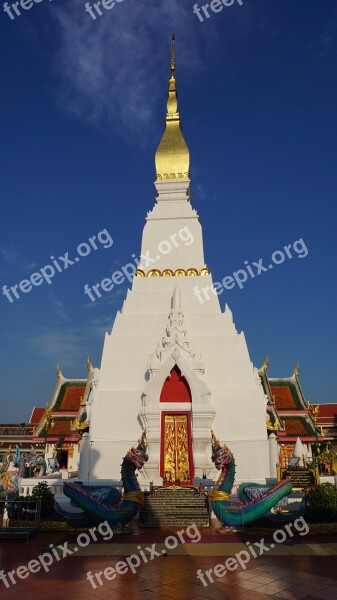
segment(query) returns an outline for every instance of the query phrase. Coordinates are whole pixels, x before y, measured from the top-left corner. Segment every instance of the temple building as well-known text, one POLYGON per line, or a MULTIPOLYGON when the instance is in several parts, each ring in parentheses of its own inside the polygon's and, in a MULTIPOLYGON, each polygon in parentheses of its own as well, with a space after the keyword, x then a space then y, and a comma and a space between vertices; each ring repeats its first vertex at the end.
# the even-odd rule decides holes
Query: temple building
MULTIPOLYGON (((32 445, 37 446, 33 440, 33 434, 35 425, 32 421, 27 423, 10 423, 0 424, 0 462, 2 462, 10 448, 14 453, 17 445, 22 452, 30 452, 32 445)), ((38 453, 43 454, 43 448, 38 446, 35 448, 38 453)))
POLYGON ((327 404, 323 404, 319 405, 319 411, 317 417, 317 424, 319 428, 325 442, 329 442, 331 450, 337 453, 337 404, 331 403, 327 404))
POLYGON ((78 471, 81 434, 88 429, 85 408, 91 388, 91 381, 93 370, 89 358, 87 364, 89 376, 85 379, 69 379, 65 378, 60 368, 57 368, 57 383, 51 399, 46 409, 42 409, 41 417, 37 426, 34 431, 33 444, 45 447, 45 458, 50 470, 52 462, 57 457, 58 468, 73 472, 78 471))
POLYGON ((268 360, 267 358, 259 372, 264 391, 268 399, 267 408, 267 430, 276 434, 279 446, 282 446, 282 452, 285 462, 288 463, 293 458, 293 454, 296 442, 299 437, 306 450, 307 456, 311 456, 311 444, 323 441, 323 437, 317 426, 317 421, 316 417, 318 410, 316 406, 312 406, 304 397, 299 381, 299 365, 297 365, 292 376, 285 378, 270 378, 267 373, 268 367, 268 360))

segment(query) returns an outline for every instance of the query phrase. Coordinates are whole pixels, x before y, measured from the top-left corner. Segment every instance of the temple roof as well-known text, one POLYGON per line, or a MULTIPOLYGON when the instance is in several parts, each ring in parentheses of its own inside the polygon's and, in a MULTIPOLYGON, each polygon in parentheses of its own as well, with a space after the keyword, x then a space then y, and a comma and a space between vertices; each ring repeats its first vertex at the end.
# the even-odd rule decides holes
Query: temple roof
POLYGON ((57 397, 53 406, 53 411, 71 411, 77 413, 80 407, 81 402, 83 398, 86 387, 87 380, 78 380, 76 381, 68 381, 62 384, 57 397))
POLYGON ((325 427, 330 428, 337 427, 337 404, 330 403, 332 404, 319 404, 319 410, 317 420, 318 425, 321 427, 325 427))
POLYGON ((38 408, 34 407, 30 418, 29 423, 36 424, 38 424, 44 414, 45 410, 44 408, 38 408))
POLYGON ((267 429, 276 431, 282 441, 295 441, 298 436, 304 441, 315 441, 317 433, 315 422, 312 415, 312 407, 305 399, 298 379, 299 373, 299 365, 297 365, 292 376, 284 378, 270 378, 267 373, 268 367, 268 359, 266 359, 263 366, 259 370, 259 374, 264 392, 268 400, 267 405, 267 429))
POLYGON ((87 366, 88 370, 88 377, 81 379, 69 379, 65 378, 59 366, 57 368, 57 383, 51 400, 43 411, 34 435, 35 439, 47 437, 49 441, 53 441, 61 435, 65 436, 67 441, 75 441, 79 438, 75 423, 79 415, 83 413, 86 403, 90 393, 93 374, 93 368, 88 358, 87 366))
POLYGON ((287 410, 291 409, 300 410, 307 410, 307 404, 305 400, 296 375, 292 376, 287 378, 268 378, 272 394, 274 397, 277 410, 287 410))

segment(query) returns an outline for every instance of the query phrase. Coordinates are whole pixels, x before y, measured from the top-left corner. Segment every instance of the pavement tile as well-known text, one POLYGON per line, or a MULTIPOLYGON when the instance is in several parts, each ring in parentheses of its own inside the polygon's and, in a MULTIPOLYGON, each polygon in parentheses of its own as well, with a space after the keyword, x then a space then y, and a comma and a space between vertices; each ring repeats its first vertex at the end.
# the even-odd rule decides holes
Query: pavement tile
POLYGON ((248 581, 240 581, 240 586, 248 590, 248 589, 252 590, 256 590, 261 587, 261 584, 251 580, 246 580, 248 581))
POLYGON ((264 576, 258 576, 251 578, 251 581, 262 584, 272 584, 274 580, 275 581, 272 577, 264 576))
POLYGON ((278 591, 277 594, 277 598, 279 598, 281 600, 302 600, 303 597, 304 599, 304 595, 300 593, 287 590, 282 590, 284 591, 278 591))
POLYGON ((313 596, 322 600, 337 600, 337 593, 333 591, 334 592, 330 592, 327 588, 327 590, 322 590, 315 592, 312 593, 313 596))
POLYGON ((270 596, 273 596, 279 593, 280 591, 279 589, 271 585, 265 585, 258 587, 256 590, 257 592, 264 593, 270 596))

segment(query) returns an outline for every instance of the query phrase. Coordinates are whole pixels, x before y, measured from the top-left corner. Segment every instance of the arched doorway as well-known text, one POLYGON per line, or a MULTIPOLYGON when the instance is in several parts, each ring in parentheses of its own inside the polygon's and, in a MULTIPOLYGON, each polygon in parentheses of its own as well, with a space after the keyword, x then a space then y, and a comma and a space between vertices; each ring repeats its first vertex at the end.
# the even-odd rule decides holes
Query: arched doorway
POLYGON ((192 447, 191 418, 191 392, 188 384, 186 380, 182 375, 180 369, 175 365, 166 379, 163 386, 160 397, 161 409, 161 449, 160 472, 164 485, 170 485, 174 484, 185 485, 192 485, 194 474, 192 447), (179 407, 182 403, 189 404, 189 410, 179 410, 179 407), (176 409, 172 409, 172 404, 176 404, 176 409), (167 404, 169 410, 165 410, 165 404, 167 404))

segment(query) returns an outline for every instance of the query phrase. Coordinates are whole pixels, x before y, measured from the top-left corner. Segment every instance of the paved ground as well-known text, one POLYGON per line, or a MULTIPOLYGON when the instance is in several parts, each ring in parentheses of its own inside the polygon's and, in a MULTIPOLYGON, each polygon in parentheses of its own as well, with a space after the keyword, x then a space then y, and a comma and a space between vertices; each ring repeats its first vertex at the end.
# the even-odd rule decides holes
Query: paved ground
MULTIPOLYGON (((126 600, 131 599, 152 600, 267 600, 337 600, 337 537, 324 537, 296 536, 295 542, 287 540, 271 549, 273 541, 270 534, 247 531, 243 534, 222 534, 219 530, 203 531, 201 541, 194 543, 178 543, 178 530, 171 529, 166 531, 153 530, 134 535, 114 536, 109 542, 100 539, 80 549, 77 536, 73 534, 42 534, 27 543, 23 541, 0 541, 0 556, 1 568, 7 573, 25 565, 47 551, 52 552, 51 546, 63 545, 70 554, 50 565, 49 572, 30 573, 26 579, 20 580, 17 573, 13 574, 16 584, 12 584, 8 576, 9 589, 0 581, 1 600, 126 600), (245 560, 249 560, 245 570, 239 565, 232 571, 223 572, 225 567, 218 567, 214 575, 214 568, 243 550, 247 552, 247 540, 258 557, 248 559, 246 554, 239 555, 245 560), (125 561, 132 553, 136 574, 132 573, 125 561), (203 581, 197 578, 197 570, 202 569, 203 581), (90 570, 93 576, 93 583, 87 580, 87 574, 90 570), (100 571, 101 585, 95 576, 100 571), (264 536, 263 546, 258 545, 264 536), (209 570, 209 578, 204 572, 209 570)), ((79 540, 84 545, 86 537, 79 540)))

